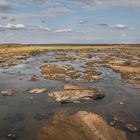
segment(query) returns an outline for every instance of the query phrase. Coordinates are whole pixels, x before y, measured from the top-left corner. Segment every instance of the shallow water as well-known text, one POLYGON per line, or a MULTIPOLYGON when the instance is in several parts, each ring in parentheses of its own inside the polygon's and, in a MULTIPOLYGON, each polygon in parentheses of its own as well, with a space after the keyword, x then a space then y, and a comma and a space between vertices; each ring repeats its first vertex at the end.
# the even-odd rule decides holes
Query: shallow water
MULTIPOLYGON (((18 94, 12 97, 0 96, 0 140, 5 140, 10 139, 6 136, 10 133, 15 133, 17 137, 15 138, 18 140, 34 140, 39 129, 56 111, 63 110, 72 110, 69 112, 75 112, 79 110, 87 110, 94 111, 100 114, 106 118, 108 122, 113 121, 113 113, 119 114, 123 115, 125 121, 122 123, 116 122, 115 127, 122 129, 127 132, 129 139, 135 139, 136 137, 140 137, 140 132, 132 133, 126 130, 123 126, 127 123, 133 123, 140 131, 140 113, 139 109, 140 101, 140 89, 135 88, 133 85, 125 83, 121 78, 120 74, 117 73, 108 68, 100 67, 96 67, 96 70, 102 73, 102 79, 99 81, 91 83, 87 83, 74 81, 68 82, 45 80, 41 74, 39 67, 43 64, 55 59, 56 52, 50 52, 46 54, 41 54, 28 59, 28 63, 24 64, 19 64, 10 68, 5 70, 1 69, 0 72, 0 90, 15 89, 18 94), (48 93, 55 90, 58 90, 66 83, 78 85, 91 86, 95 86, 102 90, 105 93, 106 97, 102 100, 95 101, 91 103, 71 104, 66 104, 64 105, 56 102, 48 97, 48 93), (34 88, 43 88, 47 88, 47 92, 42 94, 38 94, 36 95, 27 93, 27 90, 34 88), (34 82, 29 80, 33 74, 38 76, 39 80, 34 82), (119 105, 120 100, 124 102, 124 105, 119 105), (29 98, 32 97, 33 99, 29 98)), ((86 62, 86 59, 82 60, 78 58, 75 63, 71 62, 75 68, 80 69, 82 65, 86 62)), ((62 65, 71 63, 69 62, 56 62, 56 64, 62 65)), ((71 51, 66 54, 75 56, 71 51)), ((96 59, 100 60, 99 58, 96 59)))

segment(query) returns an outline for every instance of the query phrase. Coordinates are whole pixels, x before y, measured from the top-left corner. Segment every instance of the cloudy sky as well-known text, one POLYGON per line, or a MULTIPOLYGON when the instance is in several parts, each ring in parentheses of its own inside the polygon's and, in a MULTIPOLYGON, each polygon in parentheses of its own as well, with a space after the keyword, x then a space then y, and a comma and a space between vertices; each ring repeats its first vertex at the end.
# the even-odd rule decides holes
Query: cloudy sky
POLYGON ((40 44, 49 43, 110 43, 140 43, 140 0, 0 0, 0 43, 42 43, 40 44))

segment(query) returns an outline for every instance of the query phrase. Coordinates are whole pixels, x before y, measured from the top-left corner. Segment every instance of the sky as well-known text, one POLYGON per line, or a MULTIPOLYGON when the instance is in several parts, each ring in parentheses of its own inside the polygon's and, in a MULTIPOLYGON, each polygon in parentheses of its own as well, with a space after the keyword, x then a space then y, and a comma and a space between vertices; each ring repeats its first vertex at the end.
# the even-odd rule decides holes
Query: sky
POLYGON ((59 44, 68 43, 93 44, 100 43, 98 44, 107 43, 111 44, 120 43, 132 44, 135 43, 140 43, 140 0, 0 0, 0 43, 9 43, 42 44, 59 44))

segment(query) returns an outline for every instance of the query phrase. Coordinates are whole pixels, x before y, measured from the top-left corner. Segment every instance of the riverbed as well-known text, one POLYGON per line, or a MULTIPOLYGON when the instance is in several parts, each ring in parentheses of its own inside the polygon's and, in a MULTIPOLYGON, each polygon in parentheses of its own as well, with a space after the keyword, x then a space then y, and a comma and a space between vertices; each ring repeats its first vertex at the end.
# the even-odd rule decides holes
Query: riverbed
POLYGON ((47 79, 42 75, 40 67, 47 64, 60 65, 58 66, 63 67, 66 65, 70 65, 81 72, 84 71, 84 67, 87 61, 100 61, 104 58, 98 56, 86 57, 80 57, 73 51, 67 51, 63 52, 55 51, 50 51, 46 53, 41 53, 31 57, 27 59, 26 63, 16 63, 18 64, 5 69, 3 68, 0 69, 0 90, 3 91, 12 89, 16 91, 16 96, 4 96, 0 95, 0 140, 6 140, 10 139, 7 134, 14 134, 16 135, 15 139, 20 140, 35 140, 37 136, 38 131, 47 120, 53 116, 56 112, 63 111, 73 114, 78 111, 83 110, 92 111, 96 112, 105 118, 109 125, 114 119, 114 114, 117 116, 121 116, 123 121, 117 120, 114 122, 113 126, 126 132, 128 140, 135 140, 140 138, 140 113, 139 109, 140 101, 140 88, 130 83, 124 81, 121 77, 120 73, 112 70, 111 68, 103 66, 94 66, 94 69, 100 74, 101 78, 98 80, 88 82, 83 80, 80 81, 80 78, 75 80, 70 79, 66 80, 53 80, 47 79), (87 103, 82 103, 78 104, 74 103, 62 104, 55 101, 47 95, 48 93, 59 90, 66 84, 69 84, 83 86, 95 87, 103 91, 105 95, 104 99, 91 102, 87 103), (27 91, 34 88, 47 88, 46 92, 41 94, 31 94, 27 91), (56 56, 60 56, 64 54, 76 59, 72 60, 56 61, 56 56), (125 126, 128 122, 132 124, 139 130, 136 132, 132 132, 127 130, 125 126), (30 80, 32 75, 36 75, 37 79, 36 81, 30 80), (119 103, 122 102, 122 104, 119 103))

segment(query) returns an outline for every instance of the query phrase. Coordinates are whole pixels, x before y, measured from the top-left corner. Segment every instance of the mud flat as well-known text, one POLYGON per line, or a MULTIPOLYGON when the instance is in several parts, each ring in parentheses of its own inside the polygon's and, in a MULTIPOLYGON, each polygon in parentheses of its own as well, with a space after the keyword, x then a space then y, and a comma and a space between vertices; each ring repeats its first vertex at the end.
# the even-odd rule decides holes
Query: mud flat
POLYGON ((65 139, 84 140, 100 139, 115 140, 140 140, 140 113, 139 109, 140 101, 140 46, 128 46, 126 45, 110 46, 45 46, 4 45, 0 47, 0 127, 0 140, 7 140, 11 139, 24 140, 38 139, 39 140, 51 140, 56 139, 61 140, 65 139))

